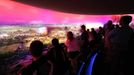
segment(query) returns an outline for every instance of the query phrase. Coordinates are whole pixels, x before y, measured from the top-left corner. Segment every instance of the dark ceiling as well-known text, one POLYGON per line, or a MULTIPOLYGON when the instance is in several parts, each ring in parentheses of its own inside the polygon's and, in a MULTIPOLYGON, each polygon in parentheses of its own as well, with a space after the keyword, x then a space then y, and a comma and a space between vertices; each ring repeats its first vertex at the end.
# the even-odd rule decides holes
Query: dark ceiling
POLYGON ((60 11, 69 13, 84 14, 100 15, 104 15, 119 14, 134 14, 134 1, 132 0, 13 0, 15 1, 23 3, 30 5, 39 7, 44 8, 60 11))

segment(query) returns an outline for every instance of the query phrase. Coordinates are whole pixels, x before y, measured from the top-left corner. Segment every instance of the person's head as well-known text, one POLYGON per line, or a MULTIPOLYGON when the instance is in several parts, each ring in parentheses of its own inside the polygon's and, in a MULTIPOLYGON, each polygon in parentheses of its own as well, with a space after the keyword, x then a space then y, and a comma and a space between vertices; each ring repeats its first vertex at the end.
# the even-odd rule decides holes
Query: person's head
POLYGON ((67 39, 72 40, 74 37, 73 33, 70 31, 68 32, 67 33, 67 39))
POLYGON ((87 32, 90 32, 89 28, 88 30, 87 28, 87 32))
POLYGON ((44 46, 42 42, 38 40, 36 40, 32 41, 32 43, 30 45, 30 51, 32 55, 32 56, 37 57, 41 56, 44 48, 44 46))
POLYGON ((109 25, 112 25, 113 24, 112 20, 110 20, 106 23, 109 25))
POLYGON ((118 23, 116 26, 115 24, 115 28, 119 28, 119 27, 118 23))
POLYGON ((110 19, 107 23, 108 29, 112 27, 113 25, 113 23, 110 19))
POLYGON ((93 28, 91 28, 91 31, 95 31, 95 29, 93 28))
POLYGON ((81 28, 82 30, 86 30, 86 26, 84 25, 82 25, 81 28))
POLYGON ((102 30, 103 29, 100 25, 99 29, 102 30))
POLYGON ((129 24, 132 20, 132 16, 122 16, 120 19, 120 25, 123 27, 129 26, 129 24))
POLYGON ((55 46, 59 46, 59 40, 57 38, 53 38, 52 41, 52 45, 55 46))

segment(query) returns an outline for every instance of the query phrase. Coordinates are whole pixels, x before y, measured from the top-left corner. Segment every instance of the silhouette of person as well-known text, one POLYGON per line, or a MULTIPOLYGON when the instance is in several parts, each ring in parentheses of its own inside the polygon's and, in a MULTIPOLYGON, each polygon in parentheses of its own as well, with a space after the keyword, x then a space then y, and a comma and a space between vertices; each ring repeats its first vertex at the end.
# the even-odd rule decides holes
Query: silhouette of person
POLYGON ((107 38, 108 38, 107 40, 108 46, 109 44, 108 49, 106 54, 107 60, 110 64, 110 74, 107 75, 111 75, 132 75, 134 74, 130 74, 133 72, 131 71, 130 73, 130 70, 128 67, 127 63, 129 63, 128 61, 129 57, 128 59, 129 54, 128 56, 130 50, 129 49, 129 41, 132 35, 133 35, 133 31, 132 28, 129 27, 130 22, 132 21, 132 17, 130 16, 122 16, 120 20, 120 23, 121 27, 116 29, 114 29, 110 32, 108 33, 107 38), (127 70, 129 69, 129 71, 127 70))
POLYGON ((79 49, 80 49, 74 36, 73 37, 73 33, 70 31, 68 32, 67 33, 67 39, 65 43, 65 44, 67 47, 67 52, 69 53, 69 57, 73 59, 74 58, 79 54, 79 49))
POLYGON ((79 55, 80 58, 78 59, 83 61, 90 52, 91 50, 89 48, 89 35, 87 34, 90 34, 86 31, 86 27, 87 26, 83 25, 81 27, 82 32, 80 38, 81 36, 81 40, 80 44, 81 42, 80 51, 80 57, 79 55))
POLYGON ((53 46, 50 50, 47 55, 49 59, 54 65, 53 75, 64 75, 66 73, 70 66, 70 63, 67 56, 65 51, 63 47, 61 47, 63 46, 59 44, 59 40, 55 38, 53 39, 52 40, 52 44, 53 46))
POLYGON ((24 66, 24 67, 21 71, 20 75, 35 75, 33 74, 40 75, 48 75, 50 70, 50 68, 48 67, 52 66, 48 63, 47 62, 48 58, 47 57, 42 55, 44 47, 43 43, 42 42, 38 40, 36 40, 32 41, 32 43, 30 45, 29 51, 30 51, 33 57, 33 62, 30 64, 26 66, 24 66))

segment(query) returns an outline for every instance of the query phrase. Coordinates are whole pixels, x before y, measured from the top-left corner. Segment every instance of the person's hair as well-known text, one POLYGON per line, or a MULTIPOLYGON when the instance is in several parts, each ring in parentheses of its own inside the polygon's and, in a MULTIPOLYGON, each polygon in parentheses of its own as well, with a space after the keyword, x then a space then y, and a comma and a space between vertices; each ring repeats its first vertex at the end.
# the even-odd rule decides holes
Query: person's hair
POLYGON ((86 26, 85 25, 81 25, 81 28, 85 30, 86 28, 86 26))
POLYGON ((100 25, 99 29, 103 29, 100 25))
POLYGON ((87 29, 88 32, 91 30, 87 29))
POLYGON ((73 40, 74 38, 74 36, 72 32, 70 31, 68 32, 67 33, 67 39, 69 40, 73 40))
POLYGON ((32 43, 30 45, 30 50, 31 54, 35 57, 39 57, 41 54, 42 56, 42 54, 44 47, 43 43, 42 42, 38 40, 36 40, 32 41, 32 43))
POLYGON ((95 29, 93 28, 91 28, 91 31, 95 31, 95 29))
POLYGON ((52 41, 52 45, 55 46, 59 46, 59 40, 57 38, 53 38, 52 41))
POLYGON ((124 25, 128 26, 129 24, 132 20, 132 16, 122 16, 120 19, 120 25, 124 25))
POLYGON ((112 20, 108 20, 107 24, 112 24, 113 23, 112 20))

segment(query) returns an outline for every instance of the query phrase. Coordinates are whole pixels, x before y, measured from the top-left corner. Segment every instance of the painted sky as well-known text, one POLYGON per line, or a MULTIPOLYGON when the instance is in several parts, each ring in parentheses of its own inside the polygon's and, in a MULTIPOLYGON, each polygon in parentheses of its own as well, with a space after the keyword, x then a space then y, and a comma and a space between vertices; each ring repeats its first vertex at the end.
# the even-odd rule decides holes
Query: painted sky
POLYGON ((99 22, 104 23, 108 20, 113 18, 112 17, 111 15, 102 15, 104 16, 96 15, 84 15, 76 14, 64 13, 50 10, 46 9, 43 9, 27 5, 19 3, 9 0, 0 0, 0 21, 1 25, 3 23, 11 24, 18 23, 37 23, 52 24, 63 24, 76 23, 80 23, 95 22, 99 22))

